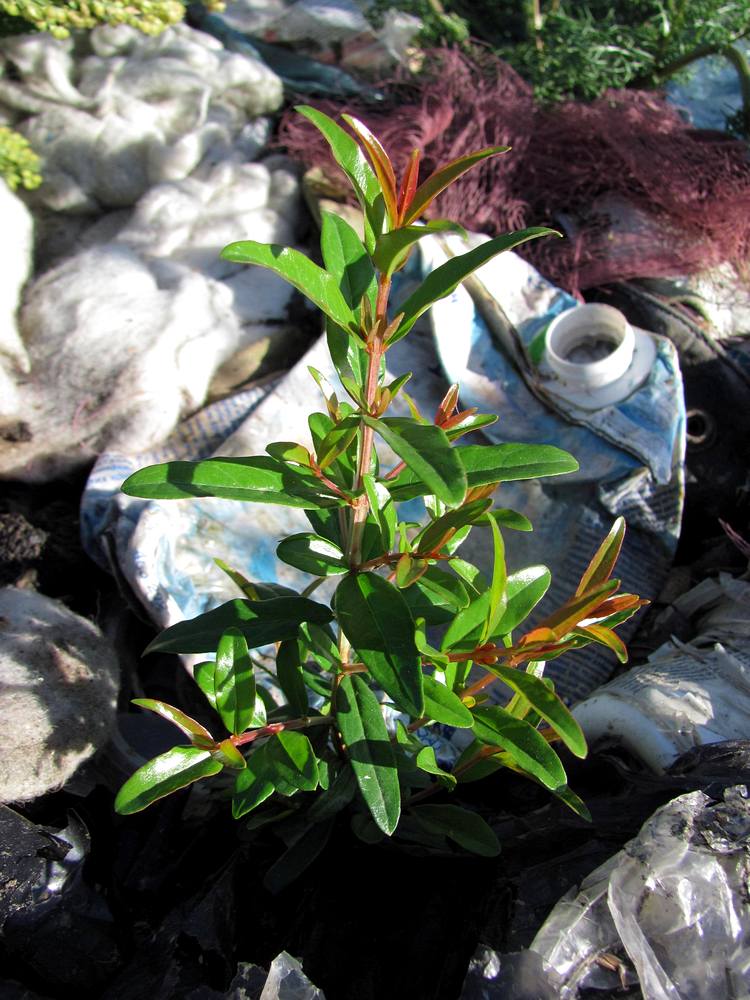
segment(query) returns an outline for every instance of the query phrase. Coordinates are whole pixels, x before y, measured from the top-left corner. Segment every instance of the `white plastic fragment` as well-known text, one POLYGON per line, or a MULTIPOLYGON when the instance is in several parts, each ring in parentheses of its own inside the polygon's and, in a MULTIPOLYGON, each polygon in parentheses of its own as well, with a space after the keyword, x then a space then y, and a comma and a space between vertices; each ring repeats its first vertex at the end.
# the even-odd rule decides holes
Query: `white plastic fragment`
POLYGON ((286 952, 281 952, 274 960, 270 967, 267 979, 259 1000, 325 1000, 324 993, 312 984, 302 970, 301 964, 286 952))
POLYGON ((105 745, 114 726, 120 667, 114 650, 95 625, 71 612, 61 603, 31 591, 8 587, 0 589, 0 742, 0 803, 25 802, 59 788, 72 776, 80 764, 105 745))
POLYGON ((570 1000, 585 986, 612 986, 619 982, 610 955, 623 952, 635 970, 644 996, 652 1000, 729 1000, 750 995, 750 906, 746 890, 750 868, 750 806, 745 785, 726 790, 723 801, 715 804, 701 791, 683 795, 658 810, 644 825, 637 838, 585 879, 576 895, 574 889, 558 903, 530 946, 561 981, 560 1000, 570 1000))
POLYGON ((706 580, 673 602, 673 607, 687 615, 700 614, 697 625, 699 634, 688 645, 674 639, 653 653, 646 664, 634 668, 611 681, 573 709, 590 745, 606 742, 620 744, 658 773, 666 769, 682 754, 695 747, 735 739, 746 739, 750 728, 750 583, 721 574, 717 580, 706 580))
POLYGON ((33 233, 33 220, 26 206, 8 187, 4 182, 0 180, 0 231, 3 235, 2 265, 3 273, 0 285, 0 419, 15 414, 18 406, 18 400, 14 376, 29 371, 29 361, 27 352, 18 333, 16 314, 22 289, 30 274, 32 259, 33 233))

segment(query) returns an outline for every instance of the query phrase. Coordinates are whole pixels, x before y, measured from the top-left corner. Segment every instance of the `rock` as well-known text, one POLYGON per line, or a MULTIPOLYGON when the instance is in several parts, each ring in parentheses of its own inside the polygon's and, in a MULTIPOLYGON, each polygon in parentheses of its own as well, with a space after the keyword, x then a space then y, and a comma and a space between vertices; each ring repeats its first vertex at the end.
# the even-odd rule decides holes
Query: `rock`
POLYGON ((29 287, 19 323, 31 360, 31 373, 17 389, 16 421, 24 421, 25 434, 0 435, 0 474, 32 481, 50 478, 93 458, 100 450, 142 451, 160 443, 181 417, 202 405, 215 369, 253 343, 288 337, 289 328, 283 324, 292 293, 291 287, 268 272, 219 259, 224 244, 251 236, 260 242, 293 243, 299 208, 297 181, 285 158, 274 158, 269 165, 223 161, 193 177, 152 187, 125 221, 119 212, 110 228, 105 217, 79 237, 85 249, 53 266, 29 287))
POLYGON ((0 179, 0 226, 6 251, 3 255, 3 275, 0 284, 0 420, 17 411, 18 399, 13 373, 26 373, 29 369, 29 358, 17 330, 16 313, 21 291, 30 274, 33 242, 33 220, 24 203, 0 179))
POLYGON ((0 715, 4 721, 0 731, 0 803, 25 802, 60 788, 71 777, 80 764, 105 745, 114 724, 120 669, 114 650, 95 625, 71 612, 63 604, 33 592, 8 587, 0 589, 0 715))

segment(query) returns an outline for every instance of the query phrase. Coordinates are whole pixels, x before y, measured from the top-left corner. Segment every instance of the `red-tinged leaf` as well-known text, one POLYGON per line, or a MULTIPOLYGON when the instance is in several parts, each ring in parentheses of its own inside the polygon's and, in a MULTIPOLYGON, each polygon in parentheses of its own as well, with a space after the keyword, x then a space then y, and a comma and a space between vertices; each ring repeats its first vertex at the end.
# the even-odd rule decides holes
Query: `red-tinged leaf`
POLYGON ((548 628, 538 627, 527 633, 521 638, 518 644, 518 648, 522 648, 528 646, 555 642, 557 639, 555 632, 548 628))
POLYGON ((150 699, 134 699, 131 703, 153 712, 176 726, 190 739, 193 744, 200 746, 215 746, 215 741, 210 732, 198 722, 178 709, 166 703, 150 699))
POLYGON ((491 156, 508 151, 511 147, 505 146, 492 146, 460 157, 439 168, 418 187, 403 220, 405 225, 413 222, 421 216, 436 196, 463 174, 476 164, 491 156))
POLYGON ((622 594, 609 599, 603 602, 597 609, 597 618, 604 618, 628 610, 635 610, 650 603, 648 600, 640 598, 636 595, 628 594, 622 594))
POLYGON ((236 770, 243 770, 246 766, 246 760, 229 738, 220 743, 212 753, 214 758, 224 765, 236 770))
POLYGON ((607 647, 613 651, 621 663, 626 663, 628 660, 628 653, 625 645, 618 635, 612 630, 601 625, 593 624, 574 629, 575 635, 584 637, 607 647))
POLYGON ((411 155, 406 169, 403 178, 398 197, 399 222, 402 221, 412 202, 417 186, 418 179, 420 158, 421 154, 419 149, 414 149, 411 155))
POLYGON ((212 757, 210 751, 193 746, 189 747, 176 746, 146 763, 128 779, 117 794, 114 805, 115 811, 121 815, 129 815, 145 808, 157 800, 198 780, 219 773, 223 768, 222 763, 212 757))
POLYGON ((610 578, 620 552, 625 532, 625 520, 620 516, 614 523, 611 530, 600 546, 583 575, 574 596, 581 595, 605 582, 610 578))
POLYGON ((393 227, 398 224, 397 189, 395 174, 389 157, 376 136, 359 120, 343 113, 342 117, 352 129, 360 143, 366 151, 380 183, 388 215, 393 227))
POLYGON ((568 601, 557 611, 540 622, 535 632, 539 629, 548 629, 552 631, 557 639, 562 638, 580 622, 592 616, 593 612, 598 608, 602 601, 618 588, 620 584, 620 580, 608 580, 608 581, 580 596, 575 596, 568 601))

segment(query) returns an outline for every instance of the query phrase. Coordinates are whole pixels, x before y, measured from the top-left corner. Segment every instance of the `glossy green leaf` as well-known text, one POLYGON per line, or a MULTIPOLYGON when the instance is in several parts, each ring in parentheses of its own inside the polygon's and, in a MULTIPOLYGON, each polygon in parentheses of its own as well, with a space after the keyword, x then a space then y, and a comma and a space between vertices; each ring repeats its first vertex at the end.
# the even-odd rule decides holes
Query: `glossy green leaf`
POLYGON ((491 425, 497 422, 498 418, 496 415, 484 414, 471 414, 458 424, 446 429, 446 433, 450 441, 456 440, 464 435, 491 425))
POLYGON ((359 425, 359 421, 354 418, 347 418, 333 427, 320 442, 316 449, 317 459, 320 469, 324 470, 343 453, 356 438, 359 425))
POLYGON ((377 683, 393 700, 401 710, 415 717, 423 715, 424 703, 420 658, 414 642, 414 624, 408 607, 399 590, 383 578, 370 572, 345 577, 338 586, 334 600, 336 617, 344 634, 377 683))
POLYGON ((573 635, 587 638, 612 650, 615 654, 620 662, 624 664, 628 661, 628 654, 626 646, 620 637, 610 628, 597 624, 591 624, 586 626, 577 628, 573 630, 573 635))
POLYGON ((366 474, 363 478, 363 482, 370 505, 371 512, 375 518, 379 527, 383 552, 391 551, 395 543, 397 516, 395 505, 386 486, 376 481, 372 475, 366 474))
POLYGON ((432 677, 425 675, 424 680, 425 704, 425 716, 440 723, 458 728, 473 728, 473 715, 457 695, 432 677))
POLYGON ((482 637, 484 642, 493 632, 497 624, 501 619, 507 606, 507 571, 505 557, 505 548, 501 532, 496 523, 493 519, 490 523, 493 536, 493 571, 489 591, 489 604, 482 637))
POLYGON ((428 830, 441 833, 465 849, 480 856, 491 857, 497 856, 501 850, 500 844, 494 832, 479 815, 454 805, 429 805, 414 806, 413 814, 428 830))
POLYGON ((459 578, 436 566, 430 566, 415 584, 434 604, 457 611, 467 606, 469 602, 469 596, 465 586, 459 578))
POLYGON ((546 787, 554 790, 567 783, 564 769, 556 753, 539 732, 523 720, 516 719, 499 706, 487 707, 481 706, 474 709, 474 733, 480 741, 491 746, 497 746, 506 751, 521 768, 534 776, 546 787))
POLYGON ((300 624, 305 621, 323 625, 332 619, 332 613, 328 607, 306 598, 298 597, 279 597, 263 601, 233 600, 194 618, 167 628, 150 643, 145 652, 162 652, 201 653, 215 650, 222 635, 228 628, 239 628, 251 649, 285 639, 296 638, 300 624))
POLYGON ((360 675, 352 674, 343 677, 336 694, 336 719, 346 752, 363 798, 378 828, 390 836, 396 828, 400 814, 400 790, 395 755, 377 698, 360 675))
POLYGON ((299 106, 295 109, 314 124, 324 136, 328 142, 335 159, 351 182, 365 214, 365 244, 369 252, 374 251, 375 239, 382 231, 385 212, 385 207, 377 177, 358 143, 330 117, 309 106, 299 106))
POLYGON ((471 648, 480 642, 480 633, 489 613, 490 603, 490 592, 487 590, 474 599, 456 615, 443 637, 441 648, 444 652, 459 647, 463 640, 472 636, 476 638, 476 642, 469 644, 471 648))
POLYGON ((193 667, 193 677, 199 688, 212 708, 216 709, 216 700, 214 684, 215 661, 204 661, 197 664, 193 667))
POLYGON ((214 562, 236 585, 249 600, 265 600, 285 596, 298 596, 297 591, 276 583, 258 582, 252 582, 238 571, 231 568, 222 559, 214 558, 214 562))
POLYGON ((236 735, 243 733, 250 725, 255 711, 256 689, 253 667, 245 637, 239 629, 232 627, 224 632, 219 641, 214 676, 215 707, 228 731, 236 735))
POLYGON ((282 561, 303 571, 318 576, 336 575, 347 572, 349 568, 343 553, 339 547, 325 538, 311 533, 299 533, 283 539, 276 548, 277 555, 282 561))
POLYGON ((466 525, 470 525, 476 522, 492 505, 492 498, 488 498, 469 502, 456 509, 448 511, 430 523, 413 541, 415 550, 426 554, 439 549, 445 536, 455 532, 466 525))
POLYGON ((373 261, 378 269, 389 277, 405 263, 415 243, 422 238, 436 232, 453 232, 458 233, 466 238, 466 232, 460 224, 447 220, 432 220, 424 225, 400 227, 383 234, 377 239, 373 256, 373 261))
POLYGON ((344 501, 322 485, 311 475, 306 476, 269 456, 259 456, 251 458, 218 458, 195 462, 172 462, 147 467, 136 472, 123 483, 122 491, 129 495, 149 499, 178 499, 192 497, 213 497, 250 502, 257 502, 311 509, 342 505, 344 501))
POLYGON ((377 287, 376 273, 371 260, 362 242, 356 232, 340 215, 322 211, 321 248, 326 270, 338 280, 338 285, 346 303, 353 312, 357 313, 363 296, 367 295, 374 309, 377 287))
POLYGON ((349 379, 356 385, 361 385, 366 377, 369 357, 362 341, 359 337, 345 330, 328 319, 326 325, 327 346, 335 369, 343 383, 343 379, 349 379))
POLYGON ((512 689, 524 697, 533 710, 553 728, 573 754, 581 758, 586 757, 587 749, 584 735, 579 724, 558 696, 548 688, 542 679, 524 671, 507 667, 500 664, 494 664, 487 668, 512 689))
POLYGON ((211 746, 215 742, 210 732, 198 722, 178 709, 166 703, 151 699, 133 699, 132 704, 153 712, 179 728, 193 743, 199 746, 211 746))
POLYGON ((326 315, 338 325, 353 332, 357 332, 357 323, 352 309, 347 303, 340 289, 337 278, 320 267, 304 254, 294 248, 271 244, 263 244, 249 239, 228 244, 220 253, 222 258, 233 262, 260 266, 272 271, 294 286, 308 298, 326 315))
MULTIPOLYGON (((449 662, 448 658, 439 651, 433 648, 428 641, 426 631, 426 620, 422 617, 417 617, 415 621, 415 643, 419 651, 426 660, 426 661, 435 666, 443 669, 447 666, 449 662)), ((427 699, 427 679, 426 675, 424 679, 425 699, 425 711, 429 713, 429 707, 427 699)))
POLYGON ((318 774, 317 759, 307 736, 299 731, 281 731, 271 737, 265 747, 266 760, 273 783, 282 794, 288 794, 287 789, 303 791, 313 791, 318 785, 318 774))
POLYGON ((507 604, 503 614, 492 630, 492 636, 503 636, 509 634, 524 621, 548 590, 551 580, 551 575, 547 567, 539 565, 528 567, 509 575, 507 582, 507 604))
POLYGON ((520 531, 529 532, 533 530, 533 525, 525 516, 509 508, 496 508, 489 512, 488 516, 494 519, 497 524, 510 529, 520 531))
POLYGON ((364 416, 363 421, 374 429, 392 449, 406 464, 409 470, 425 484, 430 492, 449 505, 460 505, 465 498, 467 480, 461 461, 442 430, 433 424, 416 424, 408 418, 394 418, 378 419, 364 416))
POLYGON ((243 770, 246 766, 246 762, 244 757, 230 739, 226 739, 219 743, 212 752, 212 756, 223 765, 236 770, 243 770))
POLYGON ((390 343, 394 343, 406 335, 418 318, 435 302, 453 292, 460 283, 480 266, 500 253, 514 248, 532 239, 549 235, 561 235, 553 230, 545 228, 530 228, 517 232, 497 237, 445 262, 430 273, 418 288, 401 307, 404 317, 396 333, 391 339, 390 343))
MULTIPOLYGON (((464 470, 469 488, 495 483, 532 479, 575 472, 579 466, 574 458, 565 451, 550 445, 511 444, 456 446, 453 450, 464 470)), ((408 468, 388 485, 394 499, 398 502, 422 495, 426 492, 415 473, 408 468)))
POLYGON ((115 799, 115 811, 122 815, 128 815, 139 811, 161 798, 190 784, 199 779, 219 773, 223 765, 212 757, 210 751, 193 746, 189 747, 177 746, 149 761, 136 771, 122 786, 115 799))
POLYGON ((267 760, 267 749, 265 745, 255 749, 246 762, 246 768, 237 775, 232 802, 232 813, 234 818, 238 819, 256 808, 272 795, 275 790, 275 786, 271 777, 271 769, 267 760))
POLYGON ((290 463, 306 467, 310 467, 310 455, 306 448, 293 442, 273 442, 266 446, 267 453, 273 458, 281 462, 290 463))
POLYGON ((510 147, 506 146, 490 146, 455 159, 437 169, 421 184, 417 188, 404 219, 404 224, 408 225, 418 219, 441 192, 472 167, 486 158, 509 151, 510 147))
POLYGON ((584 801, 571 789, 567 785, 554 790, 554 794, 558 798, 574 812, 588 822, 593 822, 591 814, 584 801))
POLYGON ((415 759, 416 767, 428 774, 434 775, 440 779, 441 783, 450 789, 454 788, 457 782, 456 778, 451 774, 442 769, 437 762, 435 752, 433 746, 425 746, 420 750, 415 759))
POLYGON ((623 543, 625 531, 625 519, 619 516, 614 523, 609 533, 600 546, 583 575, 576 591, 576 596, 580 595, 599 586, 609 580, 613 571, 623 543))
POLYGON ((276 673, 279 684, 290 708, 293 713, 301 716, 307 713, 309 705, 306 687, 302 670, 302 661, 300 653, 300 643, 296 640, 285 640, 279 644, 276 659, 276 673))

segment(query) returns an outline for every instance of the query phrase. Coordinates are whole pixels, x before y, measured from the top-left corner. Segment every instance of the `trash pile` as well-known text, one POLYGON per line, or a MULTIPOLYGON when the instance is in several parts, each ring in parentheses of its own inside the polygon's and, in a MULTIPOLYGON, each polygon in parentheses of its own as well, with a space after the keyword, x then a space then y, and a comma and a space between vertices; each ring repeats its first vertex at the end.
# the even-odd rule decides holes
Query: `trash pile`
MULTIPOLYGON (((515 73, 489 58, 483 67, 445 51, 422 78, 409 75, 419 23, 392 10, 379 30, 348 0, 238 0, 219 16, 193 6, 188 21, 151 38, 129 27, 101 27, 73 41, 25 35, 1 40, 0 114, 44 155, 42 186, 21 196, 0 183, 0 218, 8 247, 0 310, 0 615, 0 924, 7 996, 46 997, 77 991, 116 1000, 153 996, 278 998, 525 1000, 558 997, 728 998, 750 994, 750 917, 745 894, 750 862, 748 467, 750 460, 750 288, 743 277, 750 238, 750 170, 743 142, 694 129, 658 95, 619 92, 591 105, 541 111, 515 73), (308 577, 273 559, 278 537, 308 527, 301 511, 204 499, 178 505, 125 497, 119 486, 138 467, 168 460, 260 454, 271 439, 305 440, 318 393, 309 365, 342 391, 310 312, 281 279, 219 259, 221 247, 241 238, 304 247, 316 241, 305 198, 342 212, 335 172, 282 108, 294 93, 336 114, 347 107, 378 130, 397 159, 424 145, 428 163, 483 144, 512 142, 514 149, 461 182, 439 211, 468 223, 472 247, 503 229, 554 222, 569 236, 555 247, 499 256, 438 305, 386 359, 395 372, 415 371, 409 390, 422 413, 433 413, 451 383, 460 383, 462 405, 501 415, 489 439, 554 443, 578 457, 580 471, 556 484, 506 483, 498 502, 529 515, 534 532, 507 532, 508 565, 543 562, 553 570, 549 604, 565 598, 615 516, 629 522, 619 570, 625 588, 652 600, 651 610, 624 627, 636 664, 623 669, 595 646, 551 662, 547 671, 588 736, 591 758, 570 768, 594 817, 591 825, 506 776, 490 799, 466 785, 466 801, 488 818, 504 846, 499 861, 365 848, 341 830, 298 886, 272 895, 260 877, 280 853, 277 840, 226 827, 211 795, 197 789, 125 822, 112 815, 112 793, 135 766, 174 743, 170 730, 127 709, 132 697, 163 697, 193 707, 190 674, 165 655, 138 660, 155 627, 169 626, 237 595, 217 558, 256 579, 299 588, 308 577), (358 925, 348 899, 355 879, 375 898, 390 886, 373 926, 358 925), (393 914, 393 893, 424 900, 420 940, 393 914), (84 551, 50 577, 43 563, 80 530, 84 551), (381 960, 386 944, 409 958, 399 984, 381 960), (467 914, 459 932, 446 925, 446 909, 467 914), (340 886, 329 878, 334 855, 343 873, 340 886), (315 189, 301 164, 319 169, 315 189), (438 865, 449 888, 434 884, 438 865)), ((398 278, 397 297, 456 252, 461 236, 429 236, 398 278)), ((453 730, 439 726, 436 754, 449 764, 461 750, 453 730)))

